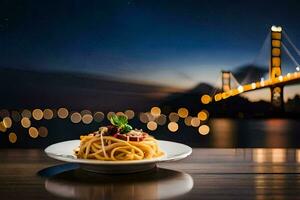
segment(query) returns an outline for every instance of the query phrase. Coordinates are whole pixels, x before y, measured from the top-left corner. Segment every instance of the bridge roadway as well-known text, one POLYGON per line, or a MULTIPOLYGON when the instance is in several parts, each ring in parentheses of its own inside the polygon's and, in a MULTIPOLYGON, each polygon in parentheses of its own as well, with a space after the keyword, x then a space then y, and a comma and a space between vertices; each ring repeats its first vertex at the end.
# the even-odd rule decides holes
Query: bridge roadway
POLYGON ((253 82, 253 83, 240 86, 237 88, 229 90, 224 92, 218 93, 214 96, 214 100, 217 101, 218 101, 247 92, 254 91, 259 89, 263 89, 263 88, 280 86, 291 85, 300 83, 300 72, 296 72, 292 73, 288 73, 288 74, 284 76, 280 76, 274 79, 262 80, 258 82, 253 82))

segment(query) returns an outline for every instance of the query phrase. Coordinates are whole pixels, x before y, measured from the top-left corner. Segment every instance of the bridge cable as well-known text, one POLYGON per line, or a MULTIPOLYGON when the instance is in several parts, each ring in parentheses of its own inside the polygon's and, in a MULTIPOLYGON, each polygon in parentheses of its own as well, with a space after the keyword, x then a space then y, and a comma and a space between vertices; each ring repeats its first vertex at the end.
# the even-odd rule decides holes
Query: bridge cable
MULTIPOLYGON (((233 74, 234 73, 230 73, 231 75, 231 77, 235 84, 237 84, 237 86, 240 86, 241 85, 237 80, 233 74)), ((232 89, 232 88, 231 87, 231 89, 232 89)))
POLYGON ((283 33, 285 37, 289 43, 298 55, 299 57, 300 55, 300 51, 292 41, 286 32, 286 31, 283 30, 283 33))
POLYGON ((286 46, 286 44, 285 46, 283 42, 282 41, 282 46, 285 51, 290 58, 294 63, 296 66, 299 66, 299 64, 290 52, 286 46))
MULTIPOLYGON (((269 44, 270 40, 271 34, 270 31, 266 36, 258 52, 254 58, 249 64, 255 66, 261 66, 265 67, 266 65, 268 68, 268 64, 264 65, 265 64, 259 64, 259 60, 265 52, 267 47, 271 44, 269 44)), ((241 84, 238 81, 239 85, 242 85, 245 83, 248 83, 250 74, 247 74, 241 82, 241 84)), ((271 55, 266 55, 269 56, 271 55)), ((267 52, 269 52, 268 50, 267 52)))
MULTIPOLYGON (((222 74, 220 71, 219 74, 217 77, 216 81, 213 81, 216 83, 214 88, 210 93, 209 95, 212 97, 216 94, 218 90, 220 90, 217 85, 218 80, 219 82, 219 78, 220 76, 222 80, 222 74)), ((221 86, 222 88, 222 83, 221 86)))
POLYGON ((262 45, 259 50, 259 51, 254 58, 250 64, 254 65, 258 59, 262 54, 267 46, 269 46, 268 44, 270 40, 270 37, 271 33, 269 32, 266 37, 262 45))

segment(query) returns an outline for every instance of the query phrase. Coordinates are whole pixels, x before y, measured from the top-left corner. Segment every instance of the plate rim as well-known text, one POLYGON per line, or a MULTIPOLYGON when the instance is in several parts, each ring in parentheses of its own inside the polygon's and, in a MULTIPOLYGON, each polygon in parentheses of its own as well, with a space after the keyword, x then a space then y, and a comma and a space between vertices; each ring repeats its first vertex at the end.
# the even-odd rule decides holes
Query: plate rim
POLYGON ((192 148, 188 145, 176 142, 164 140, 158 140, 158 142, 164 142, 182 146, 186 148, 186 152, 170 157, 168 157, 168 154, 166 150, 162 149, 167 155, 157 158, 140 160, 126 161, 107 161, 88 159, 79 159, 72 157, 69 156, 71 155, 59 155, 49 152, 49 149, 56 145, 63 143, 70 142, 77 142, 81 140, 77 139, 75 140, 69 140, 56 143, 50 145, 45 148, 44 151, 48 157, 61 161, 65 162, 82 164, 89 165, 100 165, 98 166, 105 165, 132 165, 147 164, 164 162, 180 160, 185 158, 192 154, 192 148))

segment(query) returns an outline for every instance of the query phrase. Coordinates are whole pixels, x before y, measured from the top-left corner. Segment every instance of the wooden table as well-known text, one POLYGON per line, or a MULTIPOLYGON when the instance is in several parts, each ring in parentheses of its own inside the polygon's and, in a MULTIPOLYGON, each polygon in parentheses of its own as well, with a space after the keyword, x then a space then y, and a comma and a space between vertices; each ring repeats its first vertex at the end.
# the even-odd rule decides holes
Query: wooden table
POLYGON ((158 168, 147 172, 129 175, 104 175, 89 173, 76 168, 78 165, 61 163, 46 157, 42 150, 34 149, 25 150, 21 149, 0 149, 0 199, 18 200, 31 199, 144 199, 168 198, 173 199, 224 199, 300 199, 300 150, 292 149, 199 149, 195 148, 191 156, 181 161, 160 164, 158 168))

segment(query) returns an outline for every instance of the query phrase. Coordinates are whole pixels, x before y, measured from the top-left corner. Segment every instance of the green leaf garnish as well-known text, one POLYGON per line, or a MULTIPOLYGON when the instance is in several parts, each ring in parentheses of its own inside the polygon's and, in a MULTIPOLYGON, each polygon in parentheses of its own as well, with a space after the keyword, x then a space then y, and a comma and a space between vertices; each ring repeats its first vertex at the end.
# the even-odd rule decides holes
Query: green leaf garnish
POLYGON ((126 133, 132 130, 133 129, 132 126, 131 126, 128 124, 126 124, 123 128, 122 130, 126 133))
POLYGON ((112 117, 110 119, 111 124, 115 125, 116 126, 117 126, 121 133, 126 133, 132 130, 134 128, 128 124, 128 120, 126 116, 124 115, 116 116, 118 115, 112 115, 112 117))

